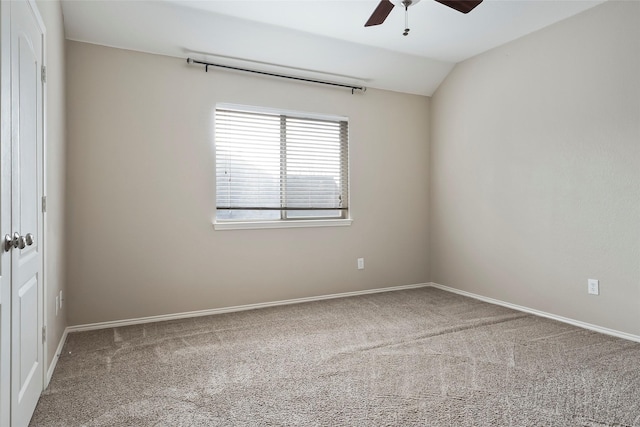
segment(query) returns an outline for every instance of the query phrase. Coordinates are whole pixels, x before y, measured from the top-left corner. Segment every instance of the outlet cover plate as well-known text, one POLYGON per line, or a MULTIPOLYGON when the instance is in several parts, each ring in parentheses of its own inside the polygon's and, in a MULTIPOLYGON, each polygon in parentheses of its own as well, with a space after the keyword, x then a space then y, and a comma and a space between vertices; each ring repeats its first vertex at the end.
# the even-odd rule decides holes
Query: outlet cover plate
POLYGON ((588 293, 594 295, 599 295, 599 280, 593 279, 588 279, 588 293))

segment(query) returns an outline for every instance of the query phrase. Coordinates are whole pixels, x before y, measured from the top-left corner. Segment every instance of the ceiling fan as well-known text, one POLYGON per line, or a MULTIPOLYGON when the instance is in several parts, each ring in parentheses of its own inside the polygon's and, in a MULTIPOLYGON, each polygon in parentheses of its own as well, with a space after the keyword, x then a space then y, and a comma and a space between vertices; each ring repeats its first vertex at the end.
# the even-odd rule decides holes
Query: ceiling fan
MULTIPOLYGON (((393 3, 389 0, 381 0, 367 22, 365 23, 365 27, 373 26, 382 24, 388 16, 395 5, 394 2, 405 7, 405 29, 402 35, 407 36, 410 30, 408 27, 408 8, 413 5, 419 2, 421 0, 395 0, 393 3)), ((462 13, 466 14, 472 10, 484 0, 434 0, 462 13)))

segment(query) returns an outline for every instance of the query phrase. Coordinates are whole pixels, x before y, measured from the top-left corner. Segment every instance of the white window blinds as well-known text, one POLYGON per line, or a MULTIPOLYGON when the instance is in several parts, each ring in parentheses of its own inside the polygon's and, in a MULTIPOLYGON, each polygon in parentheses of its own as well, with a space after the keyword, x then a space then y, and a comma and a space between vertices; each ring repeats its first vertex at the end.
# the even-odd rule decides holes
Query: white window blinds
POLYGON ((303 113, 263 112, 227 107, 217 107, 215 117, 216 185, 217 220, 272 220, 334 218, 348 218, 348 122, 345 118, 305 117, 303 113))

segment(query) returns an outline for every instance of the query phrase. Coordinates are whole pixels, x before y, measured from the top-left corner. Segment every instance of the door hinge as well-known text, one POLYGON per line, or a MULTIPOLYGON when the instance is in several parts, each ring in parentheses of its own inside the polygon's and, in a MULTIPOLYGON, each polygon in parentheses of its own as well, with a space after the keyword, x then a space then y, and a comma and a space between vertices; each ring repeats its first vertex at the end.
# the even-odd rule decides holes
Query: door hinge
POLYGON ((44 214, 47 210, 47 198, 46 196, 42 196, 42 211, 44 214))
POLYGON ((46 326, 43 326, 42 329, 42 342, 45 343, 46 341, 46 326))
POLYGON ((46 67, 47 66, 43 65, 41 67, 41 77, 42 83, 46 83, 46 67))

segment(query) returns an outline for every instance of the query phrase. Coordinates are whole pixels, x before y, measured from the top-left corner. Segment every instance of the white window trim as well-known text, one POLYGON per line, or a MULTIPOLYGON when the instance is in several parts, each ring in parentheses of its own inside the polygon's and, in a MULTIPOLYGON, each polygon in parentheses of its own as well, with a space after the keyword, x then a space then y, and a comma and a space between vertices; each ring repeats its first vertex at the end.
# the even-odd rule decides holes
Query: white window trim
POLYGON ((321 227, 331 227, 350 226, 353 221, 350 217, 346 219, 326 219, 304 220, 294 220, 252 221, 214 221, 213 223, 214 229, 218 231, 223 230, 267 229, 282 228, 298 228, 321 227))

